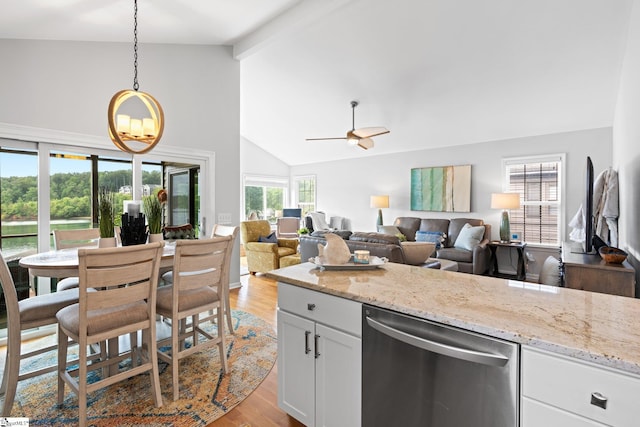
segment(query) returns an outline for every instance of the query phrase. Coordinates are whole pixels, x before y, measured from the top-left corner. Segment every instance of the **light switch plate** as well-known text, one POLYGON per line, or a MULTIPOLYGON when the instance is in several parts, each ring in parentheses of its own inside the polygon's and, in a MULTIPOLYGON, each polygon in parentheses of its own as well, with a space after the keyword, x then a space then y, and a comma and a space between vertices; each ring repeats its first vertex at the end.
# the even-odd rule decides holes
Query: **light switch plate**
POLYGON ((231 213, 219 213, 218 216, 218 220, 217 222, 222 225, 231 225, 231 213))

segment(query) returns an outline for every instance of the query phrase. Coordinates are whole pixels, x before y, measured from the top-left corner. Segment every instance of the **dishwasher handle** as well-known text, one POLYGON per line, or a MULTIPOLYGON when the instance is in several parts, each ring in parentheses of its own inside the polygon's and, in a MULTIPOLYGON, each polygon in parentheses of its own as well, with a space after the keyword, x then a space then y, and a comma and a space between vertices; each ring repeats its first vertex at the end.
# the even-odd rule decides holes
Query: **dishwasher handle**
POLYGON ((467 361, 486 365, 502 367, 506 365, 510 358, 503 355, 489 353, 462 348, 457 347, 415 336, 382 323, 367 316, 366 320, 369 326, 390 337, 416 347, 429 351, 467 361))

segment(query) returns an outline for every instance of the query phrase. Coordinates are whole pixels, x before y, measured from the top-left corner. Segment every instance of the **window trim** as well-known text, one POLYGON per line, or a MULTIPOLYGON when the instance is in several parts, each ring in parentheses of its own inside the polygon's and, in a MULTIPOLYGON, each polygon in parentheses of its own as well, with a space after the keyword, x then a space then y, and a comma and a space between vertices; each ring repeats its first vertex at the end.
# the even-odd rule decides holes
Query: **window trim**
POLYGON ((306 175, 301 175, 293 176, 292 195, 293 204, 297 207, 300 207, 300 202, 298 198, 299 193, 298 188, 298 182, 306 180, 313 180, 314 184, 314 196, 313 194, 315 210, 319 209, 318 208, 317 191, 317 176, 314 174, 308 174, 306 175))
POLYGON ((214 218, 215 206, 215 187, 213 179, 215 175, 215 152, 200 149, 190 148, 187 155, 182 148, 159 144, 153 151, 142 155, 134 155, 118 150, 106 136, 101 137, 93 135, 75 133, 65 131, 4 123, 0 123, 0 139, 19 143, 29 147, 36 147, 39 155, 39 176, 44 175, 38 180, 39 187, 38 200, 40 201, 38 218, 40 235, 38 245, 39 251, 48 250, 49 244, 42 230, 49 230, 49 175, 48 159, 51 151, 66 150, 89 154, 103 155, 131 160, 133 164, 134 200, 140 199, 141 184, 142 180, 141 167, 143 161, 162 161, 200 166, 200 198, 201 208, 200 213, 203 226, 202 232, 208 235, 209 231, 204 229, 206 218, 214 218))
MULTIPOLYGON (((566 221, 566 202, 565 198, 566 182, 566 171, 567 166, 566 159, 566 153, 552 153, 539 155, 523 156, 503 158, 501 163, 502 177, 502 191, 507 191, 508 187, 508 176, 507 167, 512 165, 530 163, 560 162, 558 196, 559 200, 558 209, 558 246, 561 246, 565 239, 566 221)), ((552 247, 556 245, 539 244, 535 243, 527 243, 528 246, 545 248, 552 247)))

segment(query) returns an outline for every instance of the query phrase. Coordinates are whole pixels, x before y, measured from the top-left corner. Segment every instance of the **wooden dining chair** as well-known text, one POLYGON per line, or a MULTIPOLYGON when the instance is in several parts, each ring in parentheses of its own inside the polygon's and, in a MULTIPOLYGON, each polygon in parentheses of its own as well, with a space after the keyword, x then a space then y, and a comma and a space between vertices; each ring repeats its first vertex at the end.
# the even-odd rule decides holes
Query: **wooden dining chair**
POLYGON ((16 393, 18 381, 55 371, 58 366, 52 365, 20 374, 20 366, 21 360, 32 358, 55 349, 56 345, 46 346, 27 352, 23 354, 21 346, 22 338, 22 331, 43 326, 53 325, 57 323, 56 315, 57 311, 65 307, 78 302, 78 288, 65 291, 35 296, 19 301, 14 282, 6 262, 0 250, 0 279, 7 312, 7 348, 5 365, 0 394, 4 394, 4 402, 2 407, 1 416, 6 417, 10 415, 16 393))
POLYGON ((158 357, 171 365, 172 376, 173 401, 179 398, 179 360, 192 354, 217 345, 223 373, 228 371, 225 344, 225 331, 222 310, 222 289, 224 266, 232 236, 221 237, 195 240, 180 240, 176 242, 173 270, 173 285, 158 288, 157 299, 157 313, 171 320, 171 337, 158 342, 158 357), (217 334, 214 336, 201 328, 202 323, 210 320, 210 316, 201 320, 199 314, 214 310, 217 323, 217 334), (184 345, 187 338, 191 341, 188 347, 184 345), (190 317, 191 323, 186 322, 190 317))
POLYGON ((69 386, 78 397, 79 425, 85 427, 87 414, 87 394, 143 372, 149 372, 153 398, 157 408, 162 406, 157 358, 155 313, 158 272, 163 249, 163 241, 150 244, 100 249, 78 249, 79 271, 79 302, 57 312, 58 326, 58 404, 63 404, 65 384, 69 386), (129 334, 132 341, 131 350, 113 355, 100 352, 101 359, 89 364, 88 347, 106 341, 113 343, 119 336, 129 334), (67 358, 67 336, 79 344, 79 366, 69 371, 63 361, 67 358), (106 376, 107 368, 127 359, 131 360, 131 369, 121 370, 112 376, 106 376), (101 369, 102 375, 100 380, 88 384, 88 372, 101 369), (134 345, 136 333, 142 329, 143 349, 134 345), (96 291, 90 292, 90 287, 96 291))
POLYGON ((223 310, 226 318, 228 329, 231 334, 235 334, 232 322, 230 300, 229 294, 230 274, 232 255, 236 240, 239 233, 239 226, 228 226, 215 224, 213 228, 211 237, 220 237, 231 236, 231 240, 229 244, 222 274, 223 274, 223 310))
MULTIPOLYGON (((53 230, 55 250, 85 247, 98 247, 99 244, 100 232, 98 228, 90 228, 86 229, 58 230, 53 230)), ((78 277, 69 277, 58 280, 57 287, 58 291, 70 289, 78 287, 79 280, 78 277)))

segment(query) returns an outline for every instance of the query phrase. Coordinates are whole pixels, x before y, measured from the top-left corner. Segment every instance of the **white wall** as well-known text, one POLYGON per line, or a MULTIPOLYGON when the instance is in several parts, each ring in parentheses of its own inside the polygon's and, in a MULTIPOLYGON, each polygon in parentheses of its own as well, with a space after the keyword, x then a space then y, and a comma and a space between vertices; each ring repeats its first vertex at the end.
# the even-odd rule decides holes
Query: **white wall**
POLYGON ((288 177, 290 173, 290 167, 278 158, 264 150, 245 138, 241 136, 240 145, 240 171, 242 176, 249 175, 288 177))
MULTIPOLYGON (((113 94, 119 90, 133 88, 133 51, 131 43, 111 43, 11 40, 1 39, 0 44, 0 122, 103 137, 107 140, 107 106, 113 94)), ((158 99, 165 112, 165 129, 161 144, 176 147, 188 152, 189 148, 214 152, 216 160, 214 181, 209 184, 215 193, 214 205, 216 213, 231 213, 235 224, 239 223, 240 189, 240 151, 239 147, 240 71, 239 63, 233 59, 231 47, 149 44, 139 44, 138 75, 141 90, 149 93, 158 99)), ((231 281, 239 281, 239 259, 236 251, 231 281)), ((216 218, 207 218, 208 232, 216 218)))
MULTIPOLYGON (((502 158, 557 153, 566 153, 566 171, 565 225, 577 210, 584 196, 584 184, 586 156, 592 156, 596 173, 611 165, 612 128, 595 129, 474 144, 453 147, 347 160, 336 162, 295 166, 291 168, 292 175, 317 174, 317 207, 329 216, 344 216, 351 220, 353 230, 364 231, 375 231, 377 210, 369 207, 369 196, 379 194, 389 194, 391 207, 383 210, 384 222, 390 225, 397 216, 438 217, 442 218, 461 217, 481 218, 492 225, 493 238, 498 239, 500 212, 490 208, 490 193, 502 191, 502 158), (410 172, 411 168, 472 164, 471 213, 445 213, 410 211, 410 172)), ((530 264, 530 270, 537 271, 539 266, 530 264)), ((538 263, 542 263, 544 258, 535 257, 538 263)), ((565 226, 565 236, 571 231, 565 226)))
POLYGON ((620 206, 619 228, 620 234, 620 242, 619 246, 629 253, 629 260, 636 270, 636 295, 640 295, 640 223, 638 219, 640 212, 640 136, 640 83, 638 77, 640 73, 640 1, 635 0, 630 20, 630 26, 617 103, 614 123, 613 144, 613 166, 618 170, 619 176, 620 206))

